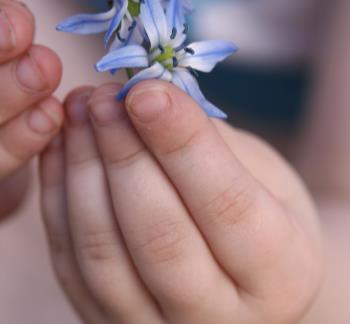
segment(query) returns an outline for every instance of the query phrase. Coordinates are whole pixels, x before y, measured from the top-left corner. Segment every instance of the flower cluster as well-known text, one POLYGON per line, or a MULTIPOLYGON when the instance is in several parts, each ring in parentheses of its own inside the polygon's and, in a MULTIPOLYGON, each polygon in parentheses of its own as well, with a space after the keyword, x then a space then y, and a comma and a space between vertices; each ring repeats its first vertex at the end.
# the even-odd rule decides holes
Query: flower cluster
POLYGON ((118 100, 124 99, 130 89, 138 82, 149 79, 159 79, 171 82, 190 95, 210 117, 226 118, 226 114, 206 100, 200 89, 195 77, 196 71, 211 72, 217 63, 223 60, 235 52, 238 48, 232 43, 218 40, 195 42, 190 44, 186 43, 188 28, 186 18, 194 9, 188 0, 110 0, 111 9, 107 12, 98 14, 80 14, 67 19, 57 26, 57 30, 79 34, 92 34, 105 32, 104 44, 108 52, 96 65, 96 69, 101 72, 108 71, 114 73, 121 69, 126 69, 129 79, 117 96, 118 100))

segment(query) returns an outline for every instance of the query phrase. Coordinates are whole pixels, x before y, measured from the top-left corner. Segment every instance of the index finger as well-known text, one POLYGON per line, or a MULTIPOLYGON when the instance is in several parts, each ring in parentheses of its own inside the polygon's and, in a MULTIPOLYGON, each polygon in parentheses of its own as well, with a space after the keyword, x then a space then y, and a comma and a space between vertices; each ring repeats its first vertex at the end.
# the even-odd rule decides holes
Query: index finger
POLYGON ((214 253, 226 270, 236 281, 240 287, 253 294, 265 292, 281 276, 289 276, 291 281, 299 275, 302 268, 298 259, 300 244, 289 244, 294 238, 294 229, 284 209, 274 198, 242 165, 225 143, 211 122, 193 100, 177 88, 165 82, 149 81, 135 87, 127 99, 128 112, 135 127, 148 147, 152 152, 175 186, 214 253))

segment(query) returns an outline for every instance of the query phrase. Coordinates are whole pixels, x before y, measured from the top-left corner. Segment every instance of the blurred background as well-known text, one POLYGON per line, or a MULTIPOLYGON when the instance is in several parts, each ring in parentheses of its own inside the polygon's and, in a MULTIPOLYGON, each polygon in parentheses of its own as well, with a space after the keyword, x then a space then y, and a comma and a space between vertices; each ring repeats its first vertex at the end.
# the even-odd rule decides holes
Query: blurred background
MULTIPOLYGON (((314 52, 318 43, 317 36, 326 1, 315 0, 191 0, 197 9, 191 23, 191 38, 198 40, 209 38, 231 40, 239 46, 240 51, 226 62, 218 66, 211 75, 200 74, 200 83, 206 96, 228 113, 230 122, 238 126, 252 130, 270 140, 286 154, 289 139, 295 132, 305 111, 305 105, 312 75, 312 67, 314 52)), ((40 217, 37 184, 35 190, 31 190, 26 202, 14 217, 0 226, 0 323, 9 324, 74 324, 78 322, 57 285, 51 270, 40 217)), ((62 85, 56 94, 62 98, 71 88, 84 84, 98 84, 112 78, 107 74, 97 74, 92 66, 103 53, 100 37, 80 37, 57 33, 54 28, 59 21, 72 14, 84 11, 93 12, 106 9, 107 5, 104 0, 23 0, 33 11, 37 21, 37 41, 53 48, 61 55, 65 69, 62 85)), ((33 180, 36 184, 37 175, 33 173, 33 180)))

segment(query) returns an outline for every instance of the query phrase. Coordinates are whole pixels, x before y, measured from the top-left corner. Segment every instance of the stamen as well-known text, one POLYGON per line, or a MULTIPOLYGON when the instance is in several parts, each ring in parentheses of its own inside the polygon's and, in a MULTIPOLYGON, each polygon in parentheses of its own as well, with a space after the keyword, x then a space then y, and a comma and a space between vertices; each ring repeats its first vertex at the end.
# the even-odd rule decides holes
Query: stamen
POLYGON ((132 31, 136 26, 136 24, 137 24, 135 20, 131 23, 133 24, 128 28, 128 31, 132 31))
POLYGON ((185 46, 184 51, 187 53, 193 55, 195 54, 195 52, 192 48, 186 47, 185 46))
POLYGON ((183 24, 184 30, 183 29, 183 34, 187 34, 189 29, 189 28, 188 24, 184 23, 186 24, 183 24))
POLYGON ((178 65, 178 60, 175 56, 171 59, 173 59, 173 67, 177 67, 178 65))
POLYGON ((121 36, 119 31, 116 32, 117 37, 120 41, 124 43, 125 41, 126 43, 126 39, 122 37, 121 36))
POLYGON ((170 38, 172 39, 176 39, 175 38, 177 34, 177 30, 175 26, 174 28, 173 26, 172 31, 170 38))
POLYGON ((160 46, 159 44, 158 49, 162 52, 160 53, 164 53, 165 49, 164 48, 161 44, 160 46))

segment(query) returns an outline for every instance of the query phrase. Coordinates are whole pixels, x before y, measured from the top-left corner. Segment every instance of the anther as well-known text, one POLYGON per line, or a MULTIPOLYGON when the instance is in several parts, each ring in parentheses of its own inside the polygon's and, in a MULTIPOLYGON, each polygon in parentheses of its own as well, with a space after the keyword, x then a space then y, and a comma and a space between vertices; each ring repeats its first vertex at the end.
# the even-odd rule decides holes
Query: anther
POLYGON ((126 39, 122 37, 121 36, 118 30, 116 33, 118 39, 122 42, 126 42, 126 39))
POLYGON ((177 34, 177 30, 175 26, 174 28, 173 26, 172 31, 170 38, 172 39, 176 39, 175 38, 177 34))
POLYGON ((185 46, 184 51, 187 53, 193 55, 195 54, 195 52, 192 48, 186 47, 185 46))
POLYGON ((189 28, 188 24, 183 24, 184 30, 183 29, 183 34, 187 34, 189 29, 189 28))
POLYGON ((172 58, 173 62, 173 66, 176 67, 178 66, 178 60, 175 56, 172 58))

